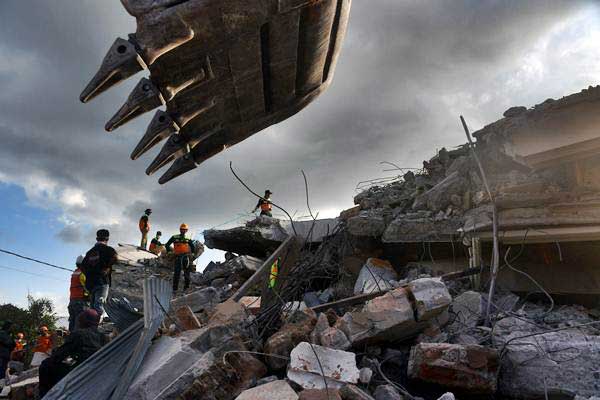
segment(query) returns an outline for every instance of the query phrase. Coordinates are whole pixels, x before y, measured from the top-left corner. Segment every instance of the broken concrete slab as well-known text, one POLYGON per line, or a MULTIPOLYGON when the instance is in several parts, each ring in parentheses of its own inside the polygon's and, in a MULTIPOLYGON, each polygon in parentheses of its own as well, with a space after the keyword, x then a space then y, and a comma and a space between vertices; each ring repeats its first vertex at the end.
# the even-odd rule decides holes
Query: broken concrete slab
POLYGON ((333 349, 340 350, 346 350, 350 348, 351 344, 344 332, 343 332, 335 327, 329 327, 324 330, 319 336, 320 345, 333 349))
MULTIPOLYGON (((182 389, 180 380, 186 372, 202 358, 203 353, 193 347, 192 343, 203 334, 205 330, 194 330, 183 332, 179 337, 162 336, 155 341, 144 358, 144 362, 138 372, 127 393, 127 398, 133 400, 143 400, 155 397, 170 387, 182 389)), ((202 363, 207 363, 211 360, 203 359, 202 363)), ((183 389, 188 386, 183 383, 183 389)))
POLYGON ((343 400, 374 400, 372 396, 367 393, 354 385, 348 384, 343 386, 340 390, 340 394, 343 400))
POLYGON ((373 343, 385 341, 391 342, 404 339, 413 336, 426 326, 420 326, 415 319, 415 313, 411 304, 407 290, 403 288, 398 288, 367 302, 361 310, 347 313, 336 322, 336 327, 344 332, 353 346, 364 343, 373 343))
POLYGON ((326 389, 308 389, 301 392, 299 396, 299 400, 342 400, 338 390, 336 390, 331 388, 326 389))
POLYGON ((428 278, 422 278, 413 281, 408 284, 408 289, 415 302, 417 317, 418 321, 428 320, 446 311, 452 300, 452 299, 445 284, 440 279, 428 278))
POLYGON ((198 312, 211 309, 221 301, 219 291, 211 286, 203 289, 195 291, 187 295, 176 298, 171 301, 171 305, 172 309, 178 309, 184 306, 189 306, 193 312, 198 312))
POLYGON ((438 219, 431 217, 422 217, 418 218, 408 215, 402 214, 395 218, 387 227, 383 233, 382 240, 385 243, 403 243, 442 242, 453 242, 459 240, 458 230, 463 227, 463 218, 458 216, 451 216, 438 219))
POLYGON ((356 281, 354 288, 354 294, 356 295, 365 293, 380 292, 393 287, 390 281, 398 281, 398 275, 389 261, 376 258, 369 258, 363 266, 356 281))
POLYGON ((337 219, 323 219, 314 221, 294 221, 293 228, 291 222, 263 216, 246 223, 245 226, 222 230, 215 229, 204 231, 205 245, 210 248, 261 258, 265 258, 289 236, 295 234, 294 229, 299 237, 306 238, 312 243, 318 243, 333 232, 339 223, 337 219))
POLYGON ((408 367, 408 376, 414 380, 464 390, 474 394, 491 394, 496 392, 499 367, 499 359, 498 352, 494 349, 476 345, 462 345, 443 343, 421 343, 412 347, 408 367))
POLYGON ((292 351, 290 355, 290 362, 287 373, 287 378, 306 389, 325 389, 325 379, 329 388, 338 389, 347 383, 357 383, 359 379, 359 371, 356 365, 355 354, 339 350, 335 350, 301 341, 292 351))
POLYGON ((477 326, 484 313, 484 300, 481 293, 473 291, 466 291, 453 299, 449 311, 451 316, 452 322, 448 327, 448 331, 453 334, 461 332, 477 326))
POLYGON ((388 383, 387 385, 381 385, 377 387, 374 393, 375 400, 404 400, 404 398, 398 391, 398 390, 388 383))
POLYGON ((296 400, 300 397, 296 393, 285 380, 278 380, 251 389, 247 389, 234 399, 237 400, 270 400, 274 399, 283 400, 296 400))
POLYGON ((189 306, 184 306, 179 308, 174 312, 180 327, 184 330, 189 330, 200 329, 201 325, 197 318, 189 306))
POLYGON ((578 329, 571 329, 555 332, 547 332, 542 328, 517 318, 509 317, 496 322, 493 339, 495 346, 504 352, 501 362, 499 388, 499 392, 505 396, 531 399, 543 397, 546 389, 550 393, 569 392, 576 395, 587 397, 600 394, 600 381, 597 376, 600 369, 600 336, 585 333, 578 329))
POLYGON ((246 310, 249 314, 256 315, 259 313, 261 305, 261 298, 256 296, 243 296, 239 301, 239 302, 246 310))
MULTIPOLYGON (((288 322, 277 332, 267 339, 264 346, 265 353, 270 354, 277 355, 284 358, 289 357, 290 353, 299 343, 308 341, 317 321, 316 315, 311 309, 303 311, 296 311, 288 318, 288 322)), ((274 357, 268 357, 266 361, 271 368, 275 370, 279 370, 284 369, 287 365, 287 360, 274 357)))
POLYGON ((359 237, 380 237, 384 232, 388 223, 391 218, 391 214, 387 215, 380 209, 361 211, 359 215, 349 218, 347 222, 347 229, 350 234, 359 237))
POLYGON ((462 197, 468 184, 467 180, 457 171, 456 171, 446 177, 429 190, 416 198, 412 208, 415 210, 427 209, 436 212, 441 210, 445 210, 448 206, 452 204, 452 196, 455 195, 462 197))

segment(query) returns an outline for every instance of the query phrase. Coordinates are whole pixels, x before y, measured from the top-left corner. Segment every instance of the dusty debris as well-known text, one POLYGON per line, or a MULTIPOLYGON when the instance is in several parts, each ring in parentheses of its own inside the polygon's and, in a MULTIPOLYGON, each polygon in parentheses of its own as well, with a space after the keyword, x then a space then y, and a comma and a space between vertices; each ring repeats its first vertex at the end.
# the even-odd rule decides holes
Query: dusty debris
MULTIPOLYGON (((301 342, 308 341, 311 333, 316 323, 316 317, 312 311, 296 311, 288 320, 288 321, 281 329, 266 340, 264 350, 268 354, 270 354, 285 358, 289 356, 293 348, 301 342)), ((276 357, 269 357, 267 361, 270 367, 276 370, 284 369, 287 364, 286 360, 276 357)))
POLYGON ((388 385, 382 385, 378 386, 375 390, 374 395, 375 400, 404 400, 404 398, 398 391, 398 390, 391 385, 387 384, 388 385))
POLYGON ((372 396, 367 393, 356 386, 355 385, 347 384, 340 389, 340 393, 343 400, 374 400, 372 396))
POLYGON ((346 383, 357 383, 359 379, 359 371, 356 365, 355 354, 339 350, 335 350, 301 341, 292 351, 290 355, 290 362, 287 373, 287 378, 306 389, 325 389, 326 384, 328 388, 339 389, 346 383))
POLYGON ((334 389, 309 389, 301 391, 299 396, 299 400, 342 400, 338 390, 334 389))
POLYGON ((398 280, 398 275, 389 261, 373 258, 369 258, 361 270, 355 284, 354 293, 356 295, 364 293, 368 293, 390 289, 394 287, 391 282, 398 280))
POLYGON ((459 345, 444 343, 421 343, 412 348, 408 368, 408 374, 411 379, 432 383, 451 388, 462 389, 470 393, 489 394, 495 393, 497 388, 497 379, 499 367, 498 351, 475 345, 459 345))
POLYGON ((288 400, 296 400, 300 397, 295 392, 285 380, 278 380, 251 389, 247 389, 234 399, 237 400, 269 400, 273 399, 288 400))

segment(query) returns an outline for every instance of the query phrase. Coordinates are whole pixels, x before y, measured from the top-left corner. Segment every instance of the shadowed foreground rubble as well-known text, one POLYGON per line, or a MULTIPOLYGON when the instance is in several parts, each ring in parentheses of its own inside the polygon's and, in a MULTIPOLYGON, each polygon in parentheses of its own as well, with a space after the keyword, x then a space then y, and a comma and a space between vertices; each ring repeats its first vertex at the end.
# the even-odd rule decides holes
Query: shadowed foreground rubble
MULTIPOLYGON (((292 399, 390 400, 415 399, 564 399, 591 400, 600 397, 600 315, 598 262, 600 241, 600 160, 592 150, 600 136, 593 128, 600 120, 600 88, 592 88, 559 100, 549 100, 531 109, 513 107, 500 120, 475 133, 477 151, 491 186, 491 197, 484 189, 468 145, 451 150, 442 149, 418 171, 406 171, 385 185, 368 187, 355 197, 356 206, 333 220, 296 223, 296 237, 288 222, 263 217, 237 228, 205 232, 206 246, 228 251, 225 262, 211 263, 200 273, 193 273, 193 289, 163 305, 169 316, 161 315, 143 289, 142 281, 149 276, 169 280, 168 259, 123 251, 122 261, 117 268, 108 314, 112 322, 103 326, 119 334, 114 342, 141 328, 141 315, 160 315, 160 326, 144 325, 151 338, 141 348, 146 352, 121 395, 109 387, 104 398, 243 400, 292 399), (493 296, 489 299, 491 254, 491 206, 498 208, 500 266, 493 296), (544 146, 531 147, 544 134, 544 146)), ((26 398, 25 388, 35 388, 35 371, 11 379, 13 399, 26 398)), ((83 368, 78 368, 65 379, 71 383, 83 378, 83 368)), ((49 399, 66 399, 64 392, 55 392, 49 399)))

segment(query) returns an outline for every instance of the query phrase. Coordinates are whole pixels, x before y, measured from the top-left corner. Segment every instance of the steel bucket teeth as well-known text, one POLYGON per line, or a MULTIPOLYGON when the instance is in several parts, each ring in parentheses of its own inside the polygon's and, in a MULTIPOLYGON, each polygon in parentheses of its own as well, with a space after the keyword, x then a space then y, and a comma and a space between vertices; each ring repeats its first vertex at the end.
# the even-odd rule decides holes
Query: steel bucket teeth
POLYGON ((106 131, 112 131, 120 126, 145 113, 163 105, 164 101, 159 91, 153 83, 148 78, 142 78, 138 84, 134 89, 123 106, 119 110, 107 123, 105 127, 106 131))
POLYGON ((178 131, 178 127, 169 114, 160 110, 156 112, 156 113, 147 129, 147 131, 141 139, 131 155, 131 159, 134 160, 138 158, 157 144, 178 131))
POLYGON ((135 45, 130 41, 121 38, 117 38, 105 56, 100 68, 93 78, 80 95, 80 100, 85 103, 124 80, 143 70, 146 66, 144 62, 137 52, 135 45))
POLYGON ((188 153, 173 162, 169 169, 160 177, 159 182, 160 184, 164 184, 177 177, 196 168, 197 166, 191 153, 188 153))

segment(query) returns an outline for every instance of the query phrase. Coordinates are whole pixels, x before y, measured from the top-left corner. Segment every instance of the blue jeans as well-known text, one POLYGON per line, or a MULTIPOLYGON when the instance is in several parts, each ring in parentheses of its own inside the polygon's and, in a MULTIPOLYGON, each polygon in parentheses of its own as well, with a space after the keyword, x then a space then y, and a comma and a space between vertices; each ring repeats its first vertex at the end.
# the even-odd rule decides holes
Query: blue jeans
POLYGON ((91 308, 95 309, 98 313, 100 317, 104 314, 104 306, 108 297, 109 289, 109 285, 101 285, 93 288, 90 294, 90 300, 91 308))

